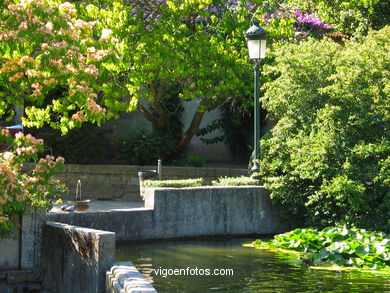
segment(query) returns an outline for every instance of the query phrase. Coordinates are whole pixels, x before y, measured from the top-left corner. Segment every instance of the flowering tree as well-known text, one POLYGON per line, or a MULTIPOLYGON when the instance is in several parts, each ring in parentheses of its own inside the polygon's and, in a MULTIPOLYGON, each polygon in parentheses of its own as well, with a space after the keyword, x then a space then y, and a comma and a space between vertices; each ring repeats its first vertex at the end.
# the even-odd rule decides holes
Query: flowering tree
POLYGON ((117 59, 115 51, 109 48, 108 31, 102 31, 98 38, 94 33, 94 22, 78 19, 78 13, 74 5, 67 2, 61 3, 55 0, 25 0, 19 1, 15 0, 0 4, 0 95, 2 99, 0 103, 0 115, 4 114, 8 104, 15 104, 25 108, 26 118, 24 122, 25 126, 33 126, 40 127, 46 123, 66 133, 68 129, 78 126, 84 121, 88 121, 100 123, 103 119, 111 116, 111 112, 101 105, 105 101, 102 97, 102 82, 107 76, 109 64, 117 59), (48 101, 47 96, 54 88, 62 88, 63 96, 48 101))
POLYGON ((60 192, 65 191, 65 187, 59 183, 59 181, 53 178, 54 172, 62 169, 64 159, 60 157, 56 159, 51 156, 47 156, 38 160, 38 153, 43 151, 43 141, 35 138, 30 135, 25 135, 21 132, 17 133, 14 139, 7 130, 2 129, 0 132, 0 141, 3 147, 8 145, 10 149, 0 154, 0 231, 4 231, 12 229, 17 223, 15 216, 20 212, 24 211, 27 206, 32 206, 40 208, 47 208, 49 203, 49 199, 60 192), (38 161, 30 175, 22 171, 23 163, 31 160, 38 161))

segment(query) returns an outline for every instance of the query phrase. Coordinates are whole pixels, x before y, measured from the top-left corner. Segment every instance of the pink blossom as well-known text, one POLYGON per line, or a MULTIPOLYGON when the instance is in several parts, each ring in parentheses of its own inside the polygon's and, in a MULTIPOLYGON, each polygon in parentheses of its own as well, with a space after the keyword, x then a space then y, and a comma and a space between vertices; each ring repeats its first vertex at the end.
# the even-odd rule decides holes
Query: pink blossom
POLYGON ((46 29, 50 31, 54 30, 53 29, 53 23, 51 22, 47 22, 45 26, 46 29))
POLYGON ((103 29, 101 35, 101 39, 104 40, 109 38, 112 34, 112 30, 110 29, 103 29))
POLYGON ((12 161, 14 157, 14 154, 11 152, 5 152, 3 155, 4 160, 8 162, 12 161))
POLYGON ((24 76, 24 72, 19 72, 13 75, 14 76, 9 77, 9 81, 12 82, 19 79, 24 76))
POLYGON ((83 112, 82 111, 78 111, 78 112, 72 115, 72 119, 78 122, 83 122, 85 121, 85 117, 83 112))

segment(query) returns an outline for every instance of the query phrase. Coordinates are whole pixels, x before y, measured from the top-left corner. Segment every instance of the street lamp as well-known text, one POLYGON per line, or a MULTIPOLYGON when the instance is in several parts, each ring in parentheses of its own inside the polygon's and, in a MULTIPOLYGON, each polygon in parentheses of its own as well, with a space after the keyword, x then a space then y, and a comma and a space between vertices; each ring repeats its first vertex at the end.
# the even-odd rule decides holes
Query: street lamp
MULTIPOLYGON (((266 44, 267 33, 264 29, 259 26, 259 21, 254 20, 252 26, 245 32, 245 36, 247 40, 250 60, 254 62, 254 128, 254 159, 256 160, 259 156, 260 125, 260 116, 259 93, 259 67, 261 60, 265 58, 266 44)), ((255 161, 252 168, 252 173, 257 173, 260 169, 259 163, 255 161)))

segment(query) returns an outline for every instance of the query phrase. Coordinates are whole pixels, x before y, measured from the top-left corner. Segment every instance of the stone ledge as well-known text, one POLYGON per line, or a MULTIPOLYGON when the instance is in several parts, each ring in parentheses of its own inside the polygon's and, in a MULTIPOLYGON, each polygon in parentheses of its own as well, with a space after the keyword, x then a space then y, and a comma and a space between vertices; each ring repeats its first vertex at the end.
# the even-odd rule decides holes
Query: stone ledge
POLYGON ((153 287, 143 276, 136 268, 131 262, 123 262, 115 264, 111 268, 106 274, 106 293, 129 293, 127 292, 136 293, 140 292, 147 293, 158 293, 153 287))

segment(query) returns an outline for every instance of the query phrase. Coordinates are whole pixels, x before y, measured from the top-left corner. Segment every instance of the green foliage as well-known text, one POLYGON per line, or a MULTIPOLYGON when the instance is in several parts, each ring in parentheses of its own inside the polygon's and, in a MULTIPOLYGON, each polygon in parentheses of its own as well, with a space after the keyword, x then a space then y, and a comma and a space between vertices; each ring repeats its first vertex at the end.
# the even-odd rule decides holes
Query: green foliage
POLYGON ((150 132, 143 130, 132 130, 123 138, 119 142, 119 158, 127 160, 127 163, 139 165, 155 165, 159 159, 166 161, 172 160, 176 154, 176 143, 168 134, 157 131, 150 132))
POLYGON ((337 227, 328 227, 320 231, 313 229, 296 229, 287 233, 276 235, 273 240, 267 241, 256 240, 251 245, 258 248, 278 248, 298 251, 304 253, 304 257, 310 263, 316 266, 333 265, 361 269, 384 270, 390 273, 390 239, 384 232, 374 232, 356 228, 349 228, 339 226, 337 227))
POLYGON ((240 177, 222 177, 218 178, 218 181, 212 181, 212 185, 215 186, 247 186, 260 185, 260 181, 251 177, 247 177, 244 176, 240 177))
POLYGON ((206 160, 202 157, 194 154, 190 154, 187 159, 188 165, 192 167, 202 167, 204 165, 205 161, 206 160))
POLYGON ((347 43, 344 48, 332 42, 309 40, 298 45, 290 44, 274 52, 275 62, 265 68, 265 73, 276 78, 264 86, 266 92, 262 100, 271 117, 279 121, 269 136, 261 141, 261 174, 264 184, 271 192, 271 197, 284 205, 286 214, 291 214, 305 218, 307 224, 322 227, 342 223, 352 223, 358 226, 377 230, 390 231, 389 157, 390 153, 389 128, 390 80, 388 56, 390 51, 390 26, 378 31, 371 31, 367 37, 357 38, 347 43))
POLYGON ((145 180, 145 187, 154 188, 172 187, 173 188, 192 187, 196 187, 204 185, 204 181, 203 178, 197 178, 195 179, 187 179, 167 180, 145 180))

